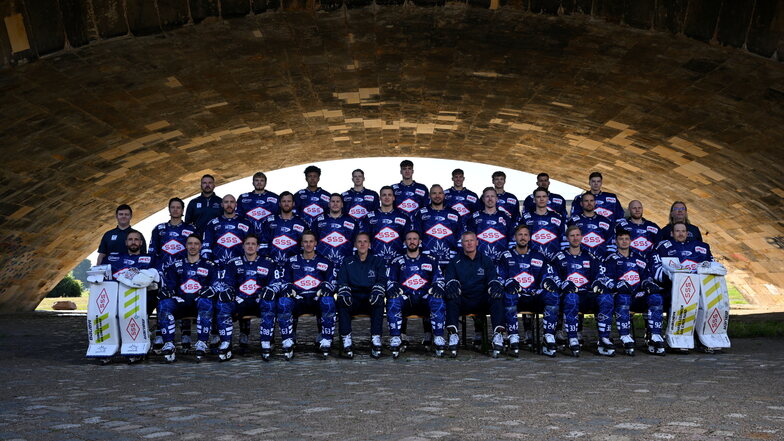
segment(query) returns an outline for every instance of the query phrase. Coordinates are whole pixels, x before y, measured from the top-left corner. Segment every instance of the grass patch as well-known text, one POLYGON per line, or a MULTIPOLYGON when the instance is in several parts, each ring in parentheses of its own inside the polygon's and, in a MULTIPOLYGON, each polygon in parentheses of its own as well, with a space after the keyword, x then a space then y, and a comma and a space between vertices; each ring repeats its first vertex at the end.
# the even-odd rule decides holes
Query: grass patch
POLYGON ((731 305, 748 304, 745 298, 740 292, 734 285, 728 284, 728 290, 729 300, 731 305))
POLYGON ((67 297, 45 298, 43 300, 36 308, 36 311, 51 311, 53 304, 59 301, 73 301, 77 306, 77 310, 86 311, 87 309, 89 295, 86 291, 81 297, 67 297))
POLYGON ((784 337, 784 323, 774 320, 767 320, 745 321, 739 320, 738 317, 732 317, 729 322, 728 334, 730 338, 755 338, 759 337, 778 338, 784 337))

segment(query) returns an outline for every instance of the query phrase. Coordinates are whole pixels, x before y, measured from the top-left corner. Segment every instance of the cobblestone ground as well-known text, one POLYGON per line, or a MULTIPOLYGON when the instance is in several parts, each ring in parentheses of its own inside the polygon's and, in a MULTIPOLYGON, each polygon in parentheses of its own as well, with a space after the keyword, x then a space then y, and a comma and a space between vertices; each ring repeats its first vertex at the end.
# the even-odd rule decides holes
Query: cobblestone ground
MULTIPOLYGON (((0 396, 0 440, 213 439, 219 440, 286 439, 414 440, 555 439, 784 439, 784 389, 781 377, 784 360, 784 340, 736 340, 731 351, 717 355, 700 354, 606 358, 587 352, 578 359, 560 355, 554 360, 524 352, 520 359, 495 359, 464 349, 456 360, 434 358, 415 347, 395 361, 387 354, 379 361, 369 358, 367 340, 361 341, 355 361, 332 358, 324 362, 312 352, 313 322, 307 318, 300 324, 300 341, 306 342, 291 363, 279 357, 265 364, 256 353, 224 363, 211 360, 197 364, 185 354, 175 364, 165 365, 158 356, 132 366, 118 360, 105 367, 83 357, 86 347, 84 317, 40 313, 0 317, 0 368, 3 372, 0 396)), ((368 328, 360 319, 354 329, 360 333, 368 328)))

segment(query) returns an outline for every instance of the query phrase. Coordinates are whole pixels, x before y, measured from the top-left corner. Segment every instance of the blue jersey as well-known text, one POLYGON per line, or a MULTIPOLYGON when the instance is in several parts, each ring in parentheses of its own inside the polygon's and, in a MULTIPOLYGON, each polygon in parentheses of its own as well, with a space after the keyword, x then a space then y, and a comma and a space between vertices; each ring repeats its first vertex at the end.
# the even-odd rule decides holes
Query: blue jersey
POLYGON ((196 232, 195 226, 182 222, 178 225, 172 225, 168 222, 156 225, 151 234, 150 247, 150 254, 154 255, 160 266, 164 270, 176 260, 186 257, 187 251, 185 246, 188 236, 196 232))
POLYGON ((441 210, 436 210, 431 207, 424 207, 419 210, 414 219, 414 229, 420 233, 422 241, 421 246, 423 251, 435 258, 440 265, 446 265, 451 258, 455 257, 464 228, 460 215, 455 211, 449 208, 445 208, 441 210))
POLYGON ((570 281, 577 287, 579 292, 585 292, 590 291, 592 283, 597 280, 608 281, 605 275, 605 270, 600 260, 594 257, 587 248, 581 246, 581 251, 577 256, 573 255, 566 249, 558 252, 552 262, 553 270, 562 285, 570 281))
POLYGON ((260 194, 253 192, 245 193, 241 194, 237 201, 237 212, 248 220, 252 225, 254 234, 260 235, 262 230, 263 224, 268 216, 279 213, 279 198, 277 194, 267 191, 260 194))
POLYGON ((344 214, 346 214, 357 221, 364 219, 368 213, 380 209, 379 196, 377 192, 365 188, 360 192, 355 191, 353 188, 342 193, 344 205, 344 214))
POLYGON ((356 236, 359 231, 359 225, 357 221, 348 216, 344 215, 334 218, 329 215, 322 215, 316 220, 312 226, 318 240, 316 251, 321 255, 327 258, 334 266, 339 267, 343 260, 353 253, 353 247, 356 236))
MULTIPOLYGON (((624 211, 615 193, 601 192, 595 195, 596 204, 595 207, 595 212, 600 215, 609 219, 614 222, 624 217, 624 211)), ((579 194, 574 198, 571 209, 571 213, 572 217, 581 214, 583 211, 581 204, 582 194, 579 194)))
POLYGON ((335 273, 333 263, 317 253, 312 259, 305 259, 302 254, 295 255, 286 262, 284 268, 284 275, 283 279, 286 284, 287 288, 294 289, 298 295, 305 296, 314 296, 320 288, 326 289, 330 293, 334 292, 335 288, 335 273))
POLYGON ((625 257, 619 252, 610 253, 604 260, 604 267, 608 278, 613 286, 622 280, 626 282, 632 289, 632 292, 639 292, 641 289, 642 282, 652 279, 656 272, 656 262, 659 262, 658 256, 652 256, 652 259, 647 259, 645 255, 634 250, 630 249, 629 256, 625 257))
POLYGON ((521 215, 519 200, 517 198, 514 194, 507 192, 498 194, 497 208, 509 216, 513 226, 517 225, 521 215))
MULTIPOLYGON (((615 231, 613 222, 605 217, 597 213, 592 217, 587 217, 583 214, 573 216, 568 222, 568 226, 575 225, 579 226, 582 234, 582 243, 593 254, 599 259, 603 259, 607 253, 616 251, 616 246, 614 242, 615 235, 615 231)), ((568 243, 566 238, 563 240, 568 243)))
POLYGON ((427 186, 413 181, 411 185, 406 185, 401 182, 391 185, 395 196, 396 208, 400 210, 408 216, 412 218, 419 209, 427 205, 429 199, 427 186))
POLYGON ((464 219, 469 219, 465 217, 477 211, 478 211, 482 208, 479 199, 478 195, 474 192, 465 188, 461 190, 456 190, 453 186, 451 188, 444 190, 445 198, 444 205, 454 210, 464 219))
POLYGON ((507 286, 512 283, 518 283, 524 293, 531 294, 537 294, 542 291, 541 284, 545 278, 552 277, 554 273, 552 268, 548 262, 548 258, 543 254, 535 250, 531 249, 525 254, 521 254, 514 249, 502 253, 499 264, 499 277, 504 281, 504 285, 507 286))
POLYGON ((213 262, 203 258, 199 258, 196 262, 190 263, 186 257, 175 261, 166 270, 164 274, 163 281, 164 290, 170 295, 178 297, 199 296, 211 296, 213 291, 208 290, 216 285, 217 277, 217 267, 213 262))
POLYGON ((251 229, 250 223, 240 216, 236 215, 230 219, 223 216, 212 219, 205 228, 201 254, 204 257, 216 262, 220 267, 234 257, 238 257, 244 254, 242 244, 244 239, 251 229))
POLYGON ((295 208, 297 213, 309 228, 314 221, 321 215, 329 212, 329 206, 330 194, 321 188, 319 188, 315 191, 311 191, 306 188, 298 191, 294 196, 295 208))
POLYGON ((669 264, 670 258, 678 260, 672 262, 679 264, 680 268, 684 268, 696 272, 697 266, 702 262, 709 261, 713 261, 713 257, 709 245, 700 241, 694 241, 678 242, 673 239, 661 241, 656 247, 655 251, 662 260, 662 265, 669 264))
POLYGON ((153 256, 145 254, 132 255, 125 253, 110 253, 104 260, 103 264, 107 264, 111 266, 112 277, 116 280, 121 273, 131 268, 144 269, 160 269, 157 265, 157 263, 153 256))
POLYGON ((533 211, 524 214, 522 221, 529 227, 531 237, 529 245, 532 249, 541 252, 549 261, 566 245, 563 240, 565 229, 565 222, 559 215, 552 211, 548 211, 545 215, 540 215, 533 211))
POLYGON ((188 202, 184 222, 195 226, 199 234, 203 234, 208 223, 213 219, 222 215, 222 199, 216 195, 214 193, 211 197, 207 198, 201 195, 188 202))
MULTIPOLYGON (((690 224, 686 224, 687 228, 687 237, 689 241, 702 241, 702 237, 700 229, 696 225, 690 224)), ((668 224, 662 227, 657 238, 656 243, 658 243, 665 240, 672 239, 672 224, 668 224)))
POLYGON ((248 260, 246 256, 242 255, 231 260, 226 266, 226 282, 238 296, 244 299, 255 297, 261 288, 269 287, 278 293, 278 288, 280 275, 275 263, 267 257, 258 256, 252 261, 248 260))
MULTIPOLYGON (((567 214, 565 200, 563 196, 553 193, 548 193, 549 197, 547 209, 556 213, 564 219, 567 219, 567 214)), ((523 213, 533 213, 536 208, 533 194, 527 196, 523 203, 523 213)))
POLYGON ((642 254, 647 257, 654 249, 660 230, 657 224, 643 218, 641 224, 637 224, 633 222, 628 218, 623 218, 617 221, 617 227, 622 229, 630 233, 631 242, 630 247, 634 250, 642 254))
POLYGON ((513 225, 508 215, 499 210, 492 214, 481 211, 474 213, 468 221, 466 225, 466 230, 475 232, 479 241, 478 250, 482 253, 489 257, 497 263, 502 253, 510 248, 510 243, 513 243, 513 225))
POLYGON ((263 233, 262 244, 260 248, 260 254, 264 254, 273 260, 277 265, 282 266, 292 256, 300 252, 299 244, 302 234, 307 228, 305 223, 299 216, 294 215, 289 219, 284 219, 277 215, 270 215, 262 227, 263 233))
POLYGON ((394 259, 388 268, 389 289, 395 286, 399 286, 403 289, 404 295, 410 296, 414 295, 421 296, 427 295, 429 289, 434 286, 442 290, 444 281, 437 261, 433 257, 420 253, 417 257, 412 258, 405 254, 394 259))
POLYGON ((382 258, 387 263, 403 253, 405 234, 412 229, 412 224, 408 216, 399 210, 394 209, 390 212, 384 212, 380 210, 375 211, 368 214, 363 224, 362 229, 370 234, 371 238, 371 247, 373 254, 382 258))

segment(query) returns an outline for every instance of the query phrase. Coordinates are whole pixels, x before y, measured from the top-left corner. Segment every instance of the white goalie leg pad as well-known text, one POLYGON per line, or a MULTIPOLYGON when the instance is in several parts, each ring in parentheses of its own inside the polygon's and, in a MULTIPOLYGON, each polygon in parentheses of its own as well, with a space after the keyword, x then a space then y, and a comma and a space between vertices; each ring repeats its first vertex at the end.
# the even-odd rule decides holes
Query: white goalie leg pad
POLYGON ((671 348, 690 349, 694 348, 694 340, 693 336, 698 309, 700 290, 700 275, 679 272, 674 272, 671 295, 671 304, 666 332, 667 343, 671 348))
POLYGON ((707 274, 711 275, 726 276, 727 272, 726 268, 719 262, 706 261, 701 263, 697 268, 698 274, 707 274))
POLYGON ((121 354, 124 356, 142 356, 147 354, 151 346, 150 342, 148 318, 147 313, 147 292, 146 288, 142 287, 141 288, 127 285, 121 281, 119 285, 118 304, 119 302, 119 320, 121 336, 121 354))
POLYGON ((111 265, 98 265, 96 266, 92 266, 87 272, 87 281, 93 283, 100 283, 106 280, 112 280, 111 265))
POLYGON ((117 282, 108 280, 97 283, 90 283, 87 318, 88 338, 88 347, 86 356, 90 358, 107 358, 116 354, 120 346, 120 329, 118 321, 118 294, 119 286, 117 282))
POLYGON ((696 329, 701 343, 705 346, 711 348, 727 348, 731 346, 727 333, 730 308, 728 292, 724 275, 706 274, 699 274, 701 289, 699 305, 699 311, 696 322, 696 329))

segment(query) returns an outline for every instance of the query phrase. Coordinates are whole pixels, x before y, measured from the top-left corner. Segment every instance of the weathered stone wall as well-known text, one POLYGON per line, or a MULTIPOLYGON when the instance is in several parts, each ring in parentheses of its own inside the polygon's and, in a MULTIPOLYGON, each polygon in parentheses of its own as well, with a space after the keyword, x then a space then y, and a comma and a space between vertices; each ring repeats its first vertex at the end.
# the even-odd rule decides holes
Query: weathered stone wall
MULTIPOLYGON (((218 18, 231 18, 282 10, 300 10, 329 11, 344 7, 352 9, 372 5, 374 0, 236 0, 9 0, 0 5, 0 16, 7 18, 0 25, 0 66, 24 62, 68 48, 76 48, 102 40, 126 35, 139 36, 163 33, 187 24, 196 24, 218 18), (12 41, 26 40, 28 44, 12 48, 12 41)), ((494 8, 503 7, 544 15, 582 15, 639 29, 681 34, 700 41, 742 49, 767 58, 784 59, 784 1, 777 0, 468 0, 449 4, 465 4, 479 8, 494 8)), ((445 0, 412 0, 406 4, 424 7, 445 6, 445 0)), ((405 0, 376 0, 375 5, 403 5, 405 0)))
MULTIPOLYGON (((0 154, 0 310, 30 310, 51 286, 95 248, 102 232, 112 227, 114 206, 130 202, 138 220, 162 208, 170 196, 194 194, 202 173, 214 173, 221 183, 266 170, 321 160, 370 156, 419 156, 449 158, 501 165, 535 173, 547 169, 554 178, 584 188, 588 171, 602 170, 606 188, 619 194, 623 202, 641 198, 651 219, 663 223, 671 200, 686 200, 692 221, 703 229, 707 241, 732 271, 730 277, 754 303, 781 303, 784 286, 783 214, 784 72, 781 63, 676 35, 605 24, 582 14, 559 17, 526 13, 522 7, 493 11, 451 4, 437 8, 380 7, 320 12, 290 12, 263 14, 184 27, 146 37, 121 38, 53 54, 32 63, 0 71, 0 154)), ((590 2, 592 13, 626 18, 617 2, 590 2)), ((126 33, 124 17, 114 31, 105 23, 98 27, 106 36, 126 33)), ((216 3, 198 2, 205 16, 215 13, 216 3)), ((299 189, 299 182, 272 184, 273 189, 299 189)))

